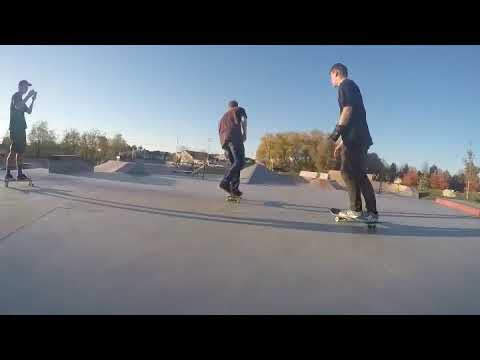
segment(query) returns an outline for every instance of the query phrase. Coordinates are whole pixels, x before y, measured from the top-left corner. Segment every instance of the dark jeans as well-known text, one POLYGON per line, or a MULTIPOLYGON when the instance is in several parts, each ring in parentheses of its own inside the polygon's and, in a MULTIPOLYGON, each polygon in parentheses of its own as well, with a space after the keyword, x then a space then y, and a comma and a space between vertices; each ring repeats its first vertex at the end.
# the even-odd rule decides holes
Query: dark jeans
POLYGON ((362 211, 362 203, 361 194, 364 197, 367 211, 373 212, 377 213, 375 194, 371 183, 366 174, 366 164, 368 147, 352 147, 348 148, 344 145, 342 152, 342 156, 341 173, 346 185, 350 201, 350 209, 354 211, 362 211))
POLYGON ((231 165, 230 168, 227 168, 226 173, 222 181, 223 182, 229 184, 232 191, 238 190, 240 182, 240 172, 243 167, 245 163, 245 151, 243 143, 237 145, 230 142, 223 147, 227 159, 228 159, 231 165))

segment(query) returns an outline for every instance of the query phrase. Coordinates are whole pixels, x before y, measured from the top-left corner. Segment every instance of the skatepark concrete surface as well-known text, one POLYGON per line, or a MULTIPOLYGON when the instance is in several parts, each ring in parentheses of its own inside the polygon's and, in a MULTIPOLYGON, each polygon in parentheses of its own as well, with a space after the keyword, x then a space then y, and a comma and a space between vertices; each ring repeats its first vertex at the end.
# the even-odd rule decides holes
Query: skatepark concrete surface
POLYGON ((49 174, 47 169, 31 169, 26 173, 33 178, 35 187, 29 188, 27 183, 14 183, 0 189, 0 314, 480 314, 480 220, 427 201, 384 194, 378 195, 378 207, 383 221, 374 232, 361 223, 336 224, 327 209, 331 207, 344 207, 347 202, 347 192, 314 184, 284 185, 243 184, 244 197, 240 204, 226 203, 224 194, 217 187, 218 177, 208 177, 204 180, 184 176, 156 175, 137 177, 126 174, 91 174, 84 176, 49 174))

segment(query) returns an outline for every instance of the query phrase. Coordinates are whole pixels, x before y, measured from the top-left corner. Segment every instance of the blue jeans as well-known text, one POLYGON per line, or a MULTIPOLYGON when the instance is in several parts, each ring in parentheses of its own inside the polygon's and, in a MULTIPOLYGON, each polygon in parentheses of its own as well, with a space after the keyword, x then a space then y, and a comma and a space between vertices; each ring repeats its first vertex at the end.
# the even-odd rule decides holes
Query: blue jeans
POLYGON ((243 143, 237 145, 230 142, 224 145, 224 149, 226 158, 228 159, 231 165, 227 170, 222 182, 229 184, 232 191, 238 190, 240 182, 240 172, 245 164, 245 151, 243 143))

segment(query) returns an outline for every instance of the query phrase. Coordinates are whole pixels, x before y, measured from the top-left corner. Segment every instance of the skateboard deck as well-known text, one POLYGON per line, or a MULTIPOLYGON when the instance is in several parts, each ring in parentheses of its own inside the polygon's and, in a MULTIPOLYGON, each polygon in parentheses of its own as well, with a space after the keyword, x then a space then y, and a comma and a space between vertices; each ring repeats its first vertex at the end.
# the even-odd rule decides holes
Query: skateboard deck
POLYGON ((335 208, 330 208, 330 213, 335 216, 335 222, 357 222, 365 224, 370 228, 375 228, 376 224, 380 223, 379 221, 369 222, 360 217, 361 218, 352 218, 339 216, 340 211, 342 211, 342 210, 335 208))
POLYGON ((239 203, 241 199, 241 197, 231 195, 227 195, 226 197, 226 201, 229 202, 235 202, 239 203))
POLYGON ((33 187, 33 180, 29 178, 24 180, 18 180, 14 178, 9 180, 5 179, 4 180, 5 187, 8 187, 10 182, 25 182, 29 183, 29 186, 32 187, 33 187))

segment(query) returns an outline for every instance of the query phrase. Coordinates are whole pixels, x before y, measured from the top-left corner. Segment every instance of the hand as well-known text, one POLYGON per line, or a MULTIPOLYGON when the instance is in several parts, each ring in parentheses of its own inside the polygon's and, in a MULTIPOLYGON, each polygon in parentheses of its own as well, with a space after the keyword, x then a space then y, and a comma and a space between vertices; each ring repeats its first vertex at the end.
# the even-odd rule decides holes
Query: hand
POLYGON ((338 158, 343 147, 343 143, 340 143, 338 146, 337 144, 334 150, 334 158, 338 158))
POLYGON ((35 101, 37 97, 37 92, 35 91, 32 97, 32 100, 35 101))
POLYGON ((32 89, 28 92, 27 97, 30 97, 34 95, 35 93, 36 92, 32 89))

